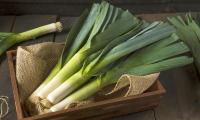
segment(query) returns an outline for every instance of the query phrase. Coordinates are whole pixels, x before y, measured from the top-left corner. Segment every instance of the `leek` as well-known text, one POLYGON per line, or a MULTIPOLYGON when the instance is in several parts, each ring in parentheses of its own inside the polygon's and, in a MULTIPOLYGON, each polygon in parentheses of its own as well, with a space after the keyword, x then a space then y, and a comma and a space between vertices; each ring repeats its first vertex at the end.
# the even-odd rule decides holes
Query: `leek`
POLYGON ((177 29, 177 33, 181 39, 182 40, 187 44, 191 51, 194 58, 195 64, 197 68, 199 73, 200 73, 200 53, 199 55, 200 47, 200 28, 199 26, 192 17, 190 13, 188 13, 187 15, 186 13, 185 20, 183 20, 180 16, 170 17, 168 19, 176 28, 177 29))
POLYGON ((100 71, 106 67, 110 64, 127 55, 135 51, 148 45, 153 43, 170 36, 171 34, 175 32, 175 30, 171 25, 162 22, 156 21, 149 25, 145 28, 125 41, 120 41, 119 44, 114 47, 109 47, 116 43, 119 40, 117 39, 114 40, 104 48, 98 57, 97 57, 93 60, 85 63, 83 66, 78 72, 74 74, 68 79, 53 91, 47 96, 48 101, 49 101, 54 104, 58 103, 58 102, 78 88, 85 83, 93 76, 100 74, 100 71))
MULTIPOLYGON (((110 5, 106 2, 102 2, 100 6, 99 7, 100 10, 96 19, 89 35, 88 34, 88 38, 85 42, 85 43, 62 68, 50 81, 50 82, 43 87, 37 94, 40 98, 45 98, 51 92, 55 89, 67 79, 81 68, 83 64, 85 59, 92 54, 100 50, 107 44, 113 40, 115 38, 120 35, 125 33, 138 24, 139 20, 135 17, 131 15, 128 11, 119 12, 120 10, 121 9, 115 8, 113 13, 113 6, 110 5), (110 15, 113 15, 114 13, 115 18, 110 19, 110 15), (120 30, 119 28, 120 25, 120 30)), ((73 45, 72 48, 74 48, 73 45)))
POLYGON ((98 91, 104 87, 111 84, 116 83, 120 76, 124 74, 143 75, 147 75, 153 73, 159 72, 173 68, 189 64, 193 62, 193 58, 185 56, 176 56, 189 51, 188 47, 182 42, 178 41, 178 37, 174 34, 173 35, 169 37, 137 51, 131 55, 124 61, 121 62, 109 70, 105 73, 97 76, 97 77, 92 79, 91 82, 88 83, 57 104, 51 107, 49 110, 53 112, 64 109, 67 106, 72 103, 84 100, 90 97, 98 91))
POLYGON ((0 55, 1 55, 9 48, 15 44, 25 41, 32 39, 34 39, 40 36, 50 33, 58 31, 60 32, 62 30, 62 26, 60 22, 56 22, 58 23, 54 23, 42 26, 25 32, 17 33, 12 33, 0 32, 0 55))

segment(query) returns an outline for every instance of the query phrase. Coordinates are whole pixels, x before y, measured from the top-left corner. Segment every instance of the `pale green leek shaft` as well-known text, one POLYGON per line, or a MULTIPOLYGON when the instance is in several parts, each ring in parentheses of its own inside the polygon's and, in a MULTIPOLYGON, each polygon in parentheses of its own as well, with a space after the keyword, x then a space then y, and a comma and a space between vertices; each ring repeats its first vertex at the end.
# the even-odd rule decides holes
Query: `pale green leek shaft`
POLYGON ((0 55, 4 54, 2 53, 4 52, 10 47, 17 43, 32 39, 34 39, 40 36, 50 33, 58 31, 61 31, 62 30, 62 26, 60 22, 56 22, 58 23, 54 23, 42 26, 25 32, 19 33, 14 33, 7 36, 7 37, 0 41, 0 55))

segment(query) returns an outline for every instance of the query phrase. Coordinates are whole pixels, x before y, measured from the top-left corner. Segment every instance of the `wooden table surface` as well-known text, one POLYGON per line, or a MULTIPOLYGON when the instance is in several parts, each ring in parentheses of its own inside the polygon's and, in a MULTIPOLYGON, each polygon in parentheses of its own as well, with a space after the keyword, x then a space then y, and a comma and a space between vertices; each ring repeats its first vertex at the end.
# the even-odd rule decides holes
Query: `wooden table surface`
MULTIPOLYGON (((200 88, 199 81, 195 73, 193 65, 189 65, 187 66, 167 71, 161 73, 160 79, 162 83, 167 90, 166 94, 157 108, 139 113, 135 113, 128 115, 111 119, 114 120, 200 120, 200 99, 198 91, 200 92, 200 88)), ((41 37, 35 40, 27 41, 12 47, 11 49, 15 49, 19 45, 29 45, 35 43, 50 41, 57 42, 63 42, 65 39, 67 34, 66 34, 69 30, 75 18, 76 17, 62 17, 54 15, 24 15, 20 16, 0 16, 0 32, 21 32, 36 27, 46 24, 54 22, 59 21, 63 22, 64 26, 64 31, 60 33, 52 34, 41 37)), ((7 116, 2 120, 16 120, 16 115, 11 85, 10 79, 9 77, 8 66, 5 53, 0 57, 0 96, 2 95, 9 96, 9 100, 10 110, 7 116)), ((150 20, 154 20, 165 19, 166 16, 169 16, 173 14, 151 14, 149 15, 140 15, 144 18, 150 20)))

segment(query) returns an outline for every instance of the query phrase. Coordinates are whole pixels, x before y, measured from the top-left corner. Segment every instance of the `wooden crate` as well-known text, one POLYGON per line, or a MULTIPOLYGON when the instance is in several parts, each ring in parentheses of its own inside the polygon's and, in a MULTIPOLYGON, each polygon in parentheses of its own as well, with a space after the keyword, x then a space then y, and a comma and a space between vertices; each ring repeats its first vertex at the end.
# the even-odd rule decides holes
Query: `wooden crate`
POLYGON ((138 112, 146 110, 151 109, 159 105, 160 100, 166 92, 164 88, 160 82, 158 81, 149 89, 144 93, 143 94, 134 96, 111 99, 93 103, 83 106, 75 108, 72 108, 52 113, 48 113, 43 115, 38 115, 30 117, 25 115, 25 114, 20 98, 18 90, 18 87, 15 72, 15 65, 16 51, 14 50, 12 51, 8 51, 7 54, 9 68, 11 81, 12 83, 12 87, 13 91, 16 110, 18 119, 21 120, 63 120, 61 119, 75 120, 79 119, 90 120, 107 119, 112 117, 119 116, 135 112, 138 112))

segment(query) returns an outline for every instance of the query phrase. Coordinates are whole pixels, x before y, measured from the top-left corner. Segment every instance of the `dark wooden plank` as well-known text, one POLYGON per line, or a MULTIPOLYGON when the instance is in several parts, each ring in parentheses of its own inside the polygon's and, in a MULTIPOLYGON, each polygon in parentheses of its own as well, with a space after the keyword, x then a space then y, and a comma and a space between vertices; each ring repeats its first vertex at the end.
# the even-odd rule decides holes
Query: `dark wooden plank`
POLYGON ((111 119, 112 120, 156 120, 154 116, 154 111, 153 110, 150 110, 146 111, 138 113, 132 114, 125 116, 120 117, 111 119))
POLYGON ((189 3, 199 3, 199 0, 172 0, 172 3, 186 3, 184 4, 189 3))
POLYGON ((198 78, 197 78, 195 73, 194 68, 192 65, 188 65, 188 66, 181 68, 179 68, 175 69, 175 72, 173 72, 174 83, 176 87, 177 93, 178 104, 179 104, 182 116, 185 120, 199 120, 200 118, 200 100, 197 91, 199 88, 199 83, 200 85, 198 78))
MULTIPOLYGON (((43 25, 49 24, 55 22, 56 22, 57 16, 53 15, 25 15, 21 16, 17 16, 12 30, 14 32, 21 32, 29 30, 43 25)), ((54 34, 47 34, 49 35, 42 36, 36 39, 27 41, 20 44, 21 45, 26 45, 34 43, 38 43, 42 42, 53 41, 54 37, 54 34)))
MULTIPOLYGON (((72 4, 86 4, 93 3, 95 1, 102 1, 100 0, 55 0, 57 1, 53 0, 41 0, 43 1, 39 0, 1 0, 1 2, 14 3, 57 3, 72 4)), ((143 3, 164 3, 172 1, 170 0, 150 0, 152 1, 146 0, 106 0, 114 3, 124 4, 143 3)))
MULTIPOLYGON (((17 15, 26 14, 54 14, 68 16, 76 16, 80 15, 83 10, 91 6, 91 4, 39 4, 31 3, 33 4, 21 3, 1 3, 0 6, 0 14, 13 14, 17 15)), ((172 5, 168 3, 162 4, 157 4, 153 3, 149 4, 119 4, 113 3, 117 6, 128 9, 133 12, 136 13, 149 13, 168 12, 173 12, 174 10, 172 5)))
POLYGON ((0 25, 1 27, 0 28, 1 32, 10 32, 11 30, 11 28, 15 18, 14 16, 0 16, 0 25))
MULTIPOLYGON (((16 116, 14 102, 13 94, 12 93, 11 82, 9 78, 8 77, 8 67, 6 59, 6 55, 5 52, 2 56, 1 54, 0 61, 0 97, 1 95, 6 96, 10 97, 9 98, 9 113, 5 118, 5 120, 15 120, 16 116)), ((15 18, 14 16, 0 16, 0 31, 3 32, 10 32, 15 18)))
POLYGON ((172 76, 172 74, 173 70, 169 70, 171 71, 166 71, 161 73, 160 79, 165 88, 166 88, 167 92, 163 99, 162 99, 160 104, 155 110, 156 119, 159 120, 169 120, 169 118, 173 120, 182 120, 182 116, 180 110, 180 106, 178 104, 176 89, 174 84, 174 80, 172 76))
POLYGON ((199 110, 200 105, 197 90, 199 86, 199 81, 195 78, 198 78, 193 74, 195 73, 194 68, 192 65, 188 65, 188 66, 171 70, 166 73, 162 74, 161 79, 167 90, 168 91, 165 97, 162 101, 160 105, 156 110, 156 118, 159 120, 168 120, 168 116, 170 116, 170 119, 177 120, 199 120, 200 116, 199 111, 200 113, 200 108, 199 110))
POLYGON ((31 3, 33 4, 21 3, 4 3, 0 3, 0 14, 3 15, 12 14, 16 15, 29 14, 45 14, 43 15, 49 14, 66 15, 70 16, 74 15, 76 16, 80 14, 84 9, 90 6, 89 4, 75 4, 77 5, 69 4, 39 4, 31 3))
POLYGON ((188 1, 187 3, 181 2, 177 3, 173 3, 174 9, 175 11, 184 12, 191 12, 191 11, 195 12, 199 12, 200 11, 200 7, 198 6, 200 6, 200 2, 199 1, 195 3, 196 2, 192 2, 188 1))
POLYGON ((57 20, 60 21, 63 25, 63 31, 59 33, 56 33, 55 40, 55 42, 64 42, 66 40, 67 34, 72 26, 74 22, 77 17, 62 17, 59 19, 57 20))
POLYGON ((163 14, 159 13, 154 13, 156 14, 139 14, 138 17, 142 17, 140 18, 147 20, 151 22, 158 20, 166 21, 166 18, 169 16, 173 16, 176 14, 174 13, 161 13, 163 14))

